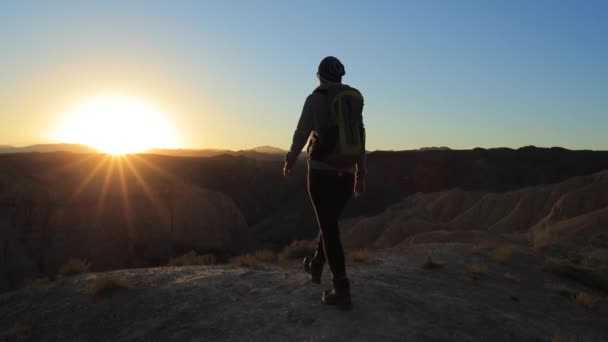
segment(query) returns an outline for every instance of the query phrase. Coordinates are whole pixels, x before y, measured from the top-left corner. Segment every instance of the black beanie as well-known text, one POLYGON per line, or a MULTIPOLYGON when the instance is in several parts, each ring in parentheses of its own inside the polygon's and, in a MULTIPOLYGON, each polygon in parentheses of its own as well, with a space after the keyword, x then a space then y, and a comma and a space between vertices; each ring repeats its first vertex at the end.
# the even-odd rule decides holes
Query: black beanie
POLYGON ((345 74, 345 70, 344 66, 337 58, 332 56, 328 56, 323 59, 320 63, 318 69, 318 74, 322 79, 333 82, 341 82, 342 76, 346 75, 345 74))

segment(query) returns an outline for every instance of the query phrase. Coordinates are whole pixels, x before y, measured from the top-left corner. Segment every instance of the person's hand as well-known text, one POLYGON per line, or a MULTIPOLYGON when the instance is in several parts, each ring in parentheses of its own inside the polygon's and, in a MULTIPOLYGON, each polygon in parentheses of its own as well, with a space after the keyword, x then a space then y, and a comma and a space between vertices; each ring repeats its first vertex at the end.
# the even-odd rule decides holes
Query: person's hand
POLYGON ((288 177, 292 175, 292 168, 285 163, 283 170, 283 175, 286 177, 288 177))
POLYGON ((366 189, 365 180, 361 178, 356 180, 354 190, 354 195, 357 197, 364 193, 366 189))

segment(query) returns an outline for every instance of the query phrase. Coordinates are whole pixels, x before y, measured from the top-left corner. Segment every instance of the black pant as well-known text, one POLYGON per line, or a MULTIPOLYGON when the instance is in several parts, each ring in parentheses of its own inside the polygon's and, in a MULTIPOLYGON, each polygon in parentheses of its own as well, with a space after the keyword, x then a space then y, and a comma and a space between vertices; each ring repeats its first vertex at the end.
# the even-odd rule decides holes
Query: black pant
POLYGON ((354 175, 350 173, 339 172, 330 170, 324 170, 310 169, 308 175, 308 192, 315 211, 320 231, 315 258, 317 262, 327 262, 332 273, 334 279, 346 277, 344 252, 340 238, 338 223, 339 218, 346 204, 352 195, 354 187, 354 175))

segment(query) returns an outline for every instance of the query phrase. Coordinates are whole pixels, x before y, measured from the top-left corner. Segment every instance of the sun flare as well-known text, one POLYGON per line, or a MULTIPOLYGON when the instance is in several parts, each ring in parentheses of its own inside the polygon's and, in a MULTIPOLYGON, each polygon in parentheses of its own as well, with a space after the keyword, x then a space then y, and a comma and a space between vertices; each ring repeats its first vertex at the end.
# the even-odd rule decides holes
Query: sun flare
POLYGON ((174 148, 178 146, 178 137, 168 119, 168 115, 158 108, 137 98, 123 95, 111 95, 92 98, 82 102, 64 114, 55 132, 55 139, 62 142, 84 144, 95 148, 102 152, 117 155, 142 152, 151 148, 174 148))

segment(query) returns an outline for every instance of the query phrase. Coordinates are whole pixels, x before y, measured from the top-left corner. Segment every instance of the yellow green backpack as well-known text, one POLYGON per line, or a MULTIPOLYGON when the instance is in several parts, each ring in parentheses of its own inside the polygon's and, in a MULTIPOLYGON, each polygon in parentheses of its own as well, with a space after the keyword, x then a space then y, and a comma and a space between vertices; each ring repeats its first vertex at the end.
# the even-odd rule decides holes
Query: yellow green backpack
POLYGON ((311 141, 312 147, 312 151, 309 150, 312 160, 320 160, 338 167, 348 167, 353 166, 355 162, 359 160, 365 152, 365 138, 362 115, 364 100, 360 92, 356 89, 346 85, 338 84, 325 89, 318 89, 314 92, 326 95, 329 112, 329 126, 323 129, 316 138, 317 141, 311 141))

